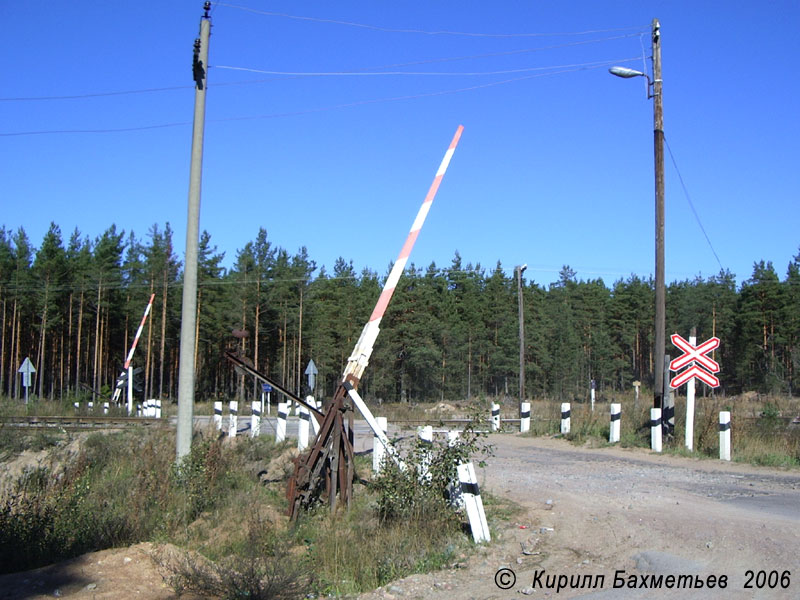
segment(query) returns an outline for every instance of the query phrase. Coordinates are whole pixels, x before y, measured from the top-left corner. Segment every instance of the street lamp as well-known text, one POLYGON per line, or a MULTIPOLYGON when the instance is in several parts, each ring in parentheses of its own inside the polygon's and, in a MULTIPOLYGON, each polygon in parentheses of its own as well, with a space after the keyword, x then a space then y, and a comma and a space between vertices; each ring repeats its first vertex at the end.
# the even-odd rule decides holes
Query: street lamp
POLYGON ((520 418, 522 418, 522 404, 525 399, 524 392, 525 388, 524 353, 524 327, 523 304, 522 274, 527 268, 527 263, 515 268, 517 277, 518 299, 519 333, 519 359, 520 363, 519 372, 519 390, 520 418))
POLYGON ((652 81, 644 72, 616 66, 609 69, 610 73, 621 78, 645 77, 648 82, 648 98, 653 98, 654 116, 655 198, 656 209, 655 228, 655 343, 655 359, 654 408, 663 408, 664 393, 665 343, 665 292, 664 269, 664 146, 661 65, 660 26, 658 19, 653 19, 651 26, 653 73, 652 81))

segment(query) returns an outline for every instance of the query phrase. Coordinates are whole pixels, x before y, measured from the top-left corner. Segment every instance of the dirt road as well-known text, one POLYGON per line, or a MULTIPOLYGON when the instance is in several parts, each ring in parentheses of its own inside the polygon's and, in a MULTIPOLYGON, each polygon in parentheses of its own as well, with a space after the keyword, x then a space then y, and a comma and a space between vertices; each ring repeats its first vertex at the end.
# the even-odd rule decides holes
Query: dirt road
MULTIPOLYGON (((361 598, 508 598, 530 597, 587 598, 800 598, 800 473, 712 461, 656 455, 644 449, 578 448, 562 440, 501 435, 492 437, 497 452, 481 475, 483 488, 516 501, 524 508, 518 522, 496 533, 497 544, 469 561, 465 568, 424 576, 412 576, 361 598), (502 567, 512 570, 517 582, 506 591, 496 586, 495 575, 502 567), (681 579, 682 589, 674 588, 680 575, 692 575, 692 584, 703 581, 703 589, 685 587, 687 578, 681 579), (623 588, 614 588, 615 572, 622 571, 623 588), (665 586, 670 574, 677 579, 671 590, 665 586), (717 582, 725 575, 727 587, 720 589, 717 582), (663 574, 662 587, 653 589, 663 574), (571 589, 570 582, 587 587, 571 589)), ((511 584, 512 576, 507 572, 498 577, 501 584, 511 584)))

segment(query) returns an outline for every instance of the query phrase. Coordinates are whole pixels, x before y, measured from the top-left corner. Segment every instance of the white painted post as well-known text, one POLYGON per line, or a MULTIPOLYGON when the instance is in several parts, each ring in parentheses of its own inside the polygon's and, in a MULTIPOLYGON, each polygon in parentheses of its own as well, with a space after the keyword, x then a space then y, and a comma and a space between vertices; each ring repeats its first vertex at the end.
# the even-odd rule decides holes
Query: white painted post
POLYGON ((457 444, 460 438, 461 431, 457 430, 452 430, 447 432, 448 442, 449 448, 457 444))
POLYGON ((228 434, 230 438, 236 437, 237 433, 238 423, 238 401, 232 400, 229 404, 229 427, 228 434))
POLYGON ((419 426, 417 429, 417 434, 427 449, 421 453, 421 462, 419 466, 419 474, 421 480, 430 481, 432 476, 429 471, 430 464, 432 460, 432 450, 430 449, 433 443, 433 427, 429 425, 425 426, 419 426))
POLYGON ((133 367, 129 365, 128 369, 127 386, 127 410, 129 417, 133 411, 133 400, 134 396, 133 385, 133 367))
MULTIPOLYGON (((316 418, 313 414, 309 414, 312 429, 314 437, 318 436, 320 425, 316 418)), ((313 396, 310 395, 306 397, 306 402, 311 406, 318 409, 319 406, 313 396)))
POLYGON ((530 431, 530 402, 521 402, 521 409, 520 432, 523 433, 530 431))
POLYGON ((261 412, 262 402, 258 400, 253 400, 251 403, 251 423, 250 436, 255 437, 260 435, 261 423, 261 412))
POLYGON ((156 402, 154 410, 155 410, 155 418, 160 419, 162 418, 162 399, 157 399, 156 402))
MULTIPOLYGON (((694 434, 693 430, 695 406, 695 378, 693 377, 687 382, 686 397, 686 410, 685 433, 685 445, 688 450, 693 451, 693 442, 694 434)), ((697 346, 697 341, 696 336, 689 335, 689 343, 693 346, 697 346)))
POLYGON ((143 416, 142 405, 138 403, 137 404, 137 417, 141 417, 143 416))
POLYGON ((286 430, 288 413, 290 408, 290 404, 283 402, 278 404, 278 409, 276 433, 276 443, 282 443, 286 438, 286 430))
POLYGON ((89 412, 93 412, 93 408, 94 404, 93 401, 89 401, 88 404, 88 408, 89 412))
POLYGON ((216 430, 221 432, 222 428, 222 401, 214 401, 213 418, 213 422, 216 430))
POLYGON ((500 405, 492 402, 491 409, 491 427, 492 431, 499 431, 500 427, 500 405))
POLYGON ((621 415, 621 403, 610 403, 610 426, 609 443, 616 443, 620 441, 621 415))
POLYGON ((107 415, 109 411, 109 402, 104 402, 103 409, 104 415, 107 415))
MULTIPOLYGON (((380 471, 385 457, 385 449, 379 438, 377 436, 373 436, 373 471, 376 473, 380 471)), ((388 431, 388 422, 386 417, 376 417, 376 421, 379 427, 385 435, 388 431)))
POLYGON ((462 497, 470 523, 474 543, 489 542, 491 538, 475 473, 473 465, 471 462, 456 466, 459 479, 462 497))
POLYGON ((731 461, 731 416, 729 411, 721 411, 719 414, 719 436, 720 460, 731 461))
POLYGON ((561 429, 560 427, 561 434, 570 434, 571 416, 570 403, 562 403, 561 406, 561 429))
POLYGON ((661 425, 662 411, 658 408, 650 408, 650 414, 651 418, 650 422, 651 428, 651 449, 656 452, 662 452, 662 429, 661 425))
POLYGON ((591 411, 594 412, 595 400, 595 382, 593 379, 591 382, 590 396, 591 402, 591 411))
POLYGON ((266 397, 267 395, 267 414, 270 415, 271 413, 271 392, 267 392, 266 397))
POLYGON ((298 438, 298 450, 302 452, 307 448, 309 444, 310 412, 305 406, 299 406, 299 413, 298 438))
POLYGON ((73 405, 76 412, 78 412, 80 408, 80 403, 78 402, 74 402, 73 405))

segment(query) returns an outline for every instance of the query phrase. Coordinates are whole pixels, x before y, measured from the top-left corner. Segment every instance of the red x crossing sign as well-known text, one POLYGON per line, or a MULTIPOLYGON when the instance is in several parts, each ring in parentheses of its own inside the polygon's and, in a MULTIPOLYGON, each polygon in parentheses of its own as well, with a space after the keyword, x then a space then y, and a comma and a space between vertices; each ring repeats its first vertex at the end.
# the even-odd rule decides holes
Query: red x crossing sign
POLYGON ((670 383, 671 388, 676 388, 696 377, 711 387, 719 387, 720 381, 712 374, 719 372, 720 368, 718 363, 705 354, 719 347, 720 339, 713 337, 699 346, 695 346, 676 333, 671 336, 672 343, 685 353, 681 356, 671 361, 669 365, 670 370, 677 371, 686 366, 690 367, 674 377, 670 383))

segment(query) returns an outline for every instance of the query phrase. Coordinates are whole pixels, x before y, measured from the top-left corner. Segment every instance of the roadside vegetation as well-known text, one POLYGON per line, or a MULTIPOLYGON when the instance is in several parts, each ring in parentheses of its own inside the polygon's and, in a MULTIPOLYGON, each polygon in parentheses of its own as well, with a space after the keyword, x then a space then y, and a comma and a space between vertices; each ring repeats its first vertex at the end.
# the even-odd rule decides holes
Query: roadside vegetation
MULTIPOLYGON (((445 498, 458 459, 489 452, 482 435, 467 430, 458 446, 450 447, 446 442, 408 447, 406 461, 412 467, 402 471, 388 463, 381 475, 356 483, 353 506, 332 516, 324 504, 305 514, 294 524, 287 522, 285 491, 296 451, 290 443, 275 445, 272 437, 221 439, 211 430, 195 437, 191 453, 179 468, 174 465, 175 437, 169 430, 132 429, 119 432, 69 434, 65 432, 48 434, 37 446, 49 450, 49 459, 30 466, 0 490, 0 573, 26 570, 96 550, 151 541, 159 548, 154 557, 173 590, 220 598, 297 598, 310 594, 349 594, 369 590, 409 574, 439 569, 464 560, 473 546, 466 523, 445 498), (422 478, 417 465, 424 454, 429 466, 429 481, 422 478)), ((0 450, 8 459, 44 433, 25 434, 0 428, 0 450)), ((357 472, 362 477, 370 476, 371 457, 358 457, 357 472)))

